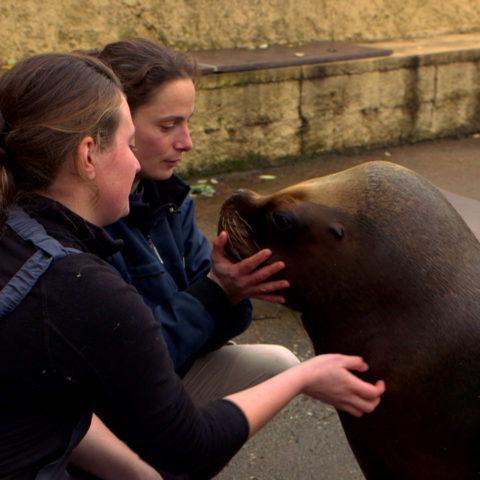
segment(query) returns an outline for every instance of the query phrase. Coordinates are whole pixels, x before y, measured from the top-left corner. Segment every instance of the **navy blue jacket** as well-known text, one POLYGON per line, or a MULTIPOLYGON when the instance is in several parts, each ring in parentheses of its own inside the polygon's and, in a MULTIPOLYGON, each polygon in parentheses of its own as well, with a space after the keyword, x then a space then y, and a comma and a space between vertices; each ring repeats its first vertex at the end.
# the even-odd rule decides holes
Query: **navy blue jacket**
POLYGON ((136 287, 159 321, 176 371, 182 375, 186 373, 199 353, 216 349, 247 328, 251 320, 251 304, 249 300, 245 300, 234 306, 230 304, 222 289, 206 276, 210 268, 210 249, 207 239, 199 230, 195 220, 193 200, 188 194, 190 188, 175 175, 163 181, 150 181, 142 180, 136 192, 130 196, 130 214, 107 228, 114 239, 122 239, 124 243, 123 249, 109 260, 127 282, 136 287))

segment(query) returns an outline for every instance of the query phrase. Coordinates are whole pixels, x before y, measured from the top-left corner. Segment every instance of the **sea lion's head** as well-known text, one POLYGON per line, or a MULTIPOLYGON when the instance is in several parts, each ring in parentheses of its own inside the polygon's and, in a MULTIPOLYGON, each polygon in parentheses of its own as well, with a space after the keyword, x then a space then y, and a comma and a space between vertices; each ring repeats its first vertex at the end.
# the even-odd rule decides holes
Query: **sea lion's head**
POLYGON ((272 249, 273 255, 269 261, 282 260, 287 266, 278 276, 289 280, 291 286, 283 292, 290 307, 303 312, 326 306, 331 313, 340 307, 366 311, 373 308, 372 302, 401 302, 411 289, 420 284, 422 275, 436 275, 438 281, 443 281, 435 264, 442 261, 446 244, 454 245, 455 252, 465 230, 463 221, 438 191, 427 181, 410 170, 388 162, 379 161, 366 163, 337 173, 304 181, 264 196, 246 189, 233 193, 224 203, 220 212, 219 230, 226 230, 229 236, 225 252, 234 261, 238 261, 264 248, 272 249))

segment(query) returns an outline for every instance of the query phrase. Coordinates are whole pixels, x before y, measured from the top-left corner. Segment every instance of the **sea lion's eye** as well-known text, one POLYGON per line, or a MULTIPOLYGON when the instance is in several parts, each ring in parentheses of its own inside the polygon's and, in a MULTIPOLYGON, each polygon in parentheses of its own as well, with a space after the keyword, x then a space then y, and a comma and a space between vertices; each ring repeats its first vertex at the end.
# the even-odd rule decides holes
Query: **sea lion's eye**
POLYGON ((341 239, 345 236, 345 233, 344 228, 342 225, 338 224, 334 224, 330 226, 330 230, 334 235, 336 238, 341 239))
POLYGON ((272 223, 278 230, 283 231, 290 229, 292 227, 293 223, 289 212, 281 211, 274 211, 271 215, 272 223))

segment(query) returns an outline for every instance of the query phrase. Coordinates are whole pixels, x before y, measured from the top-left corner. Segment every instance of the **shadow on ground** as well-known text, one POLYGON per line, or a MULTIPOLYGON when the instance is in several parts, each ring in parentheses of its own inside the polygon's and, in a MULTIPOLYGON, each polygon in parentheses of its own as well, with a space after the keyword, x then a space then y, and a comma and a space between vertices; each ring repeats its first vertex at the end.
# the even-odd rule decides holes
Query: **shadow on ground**
MULTIPOLYGON (((305 397, 298 397, 285 408, 269 425, 247 442, 231 462, 216 478, 222 480, 359 480, 364 478, 349 448, 334 409, 305 397)), ((296 182, 331 173, 371 160, 387 160, 408 167, 424 176, 439 187, 454 193, 480 200, 480 139, 475 136, 467 139, 438 141, 374 151, 355 156, 336 156, 322 157, 307 163, 220 175, 214 179, 219 182, 211 185, 217 192, 210 198, 199 195, 194 199, 199 228, 206 234, 211 242, 215 236, 219 210, 223 201, 230 193, 239 188, 249 188, 261 193, 269 193, 296 182), (275 177, 268 180, 262 179, 262 175, 275 177)), ((301 360, 314 355, 311 343, 302 328, 298 315, 282 307, 255 300, 254 305, 254 321, 247 331, 235 340, 239 343, 278 343, 290 348, 301 360)), ((191 185, 198 179, 189 179, 191 185)))

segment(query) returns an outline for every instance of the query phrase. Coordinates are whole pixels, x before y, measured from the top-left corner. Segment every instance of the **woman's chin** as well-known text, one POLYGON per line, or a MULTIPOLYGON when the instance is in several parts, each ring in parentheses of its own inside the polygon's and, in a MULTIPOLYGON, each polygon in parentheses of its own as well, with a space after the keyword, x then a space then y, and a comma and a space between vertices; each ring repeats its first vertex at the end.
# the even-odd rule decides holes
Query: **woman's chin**
POLYGON ((174 172, 174 168, 173 166, 170 168, 166 169, 162 170, 162 171, 157 178, 159 179, 157 180, 166 180, 170 178, 173 174, 174 172))
POLYGON ((178 163, 178 161, 163 161, 160 165, 160 167, 157 172, 153 172, 156 174, 156 179, 161 180, 166 180, 170 178, 174 172, 174 169, 178 163))

